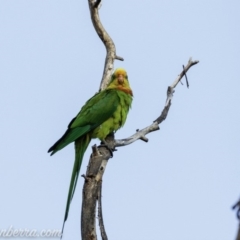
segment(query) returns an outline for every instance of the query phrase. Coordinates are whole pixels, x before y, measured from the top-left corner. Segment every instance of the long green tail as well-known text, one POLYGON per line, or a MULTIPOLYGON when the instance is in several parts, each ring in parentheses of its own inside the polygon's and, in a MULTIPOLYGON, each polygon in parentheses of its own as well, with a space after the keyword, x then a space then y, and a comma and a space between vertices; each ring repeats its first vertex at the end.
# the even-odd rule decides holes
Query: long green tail
POLYGON ((77 183, 78 178, 82 161, 84 154, 91 140, 91 138, 89 134, 85 134, 85 135, 81 137, 75 141, 75 160, 72 173, 69 190, 67 200, 65 213, 63 225, 62 229, 62 233, 63 235, 64 226, 66 221, 68 217, 69 210, 71 201, 73 197, 77 183))

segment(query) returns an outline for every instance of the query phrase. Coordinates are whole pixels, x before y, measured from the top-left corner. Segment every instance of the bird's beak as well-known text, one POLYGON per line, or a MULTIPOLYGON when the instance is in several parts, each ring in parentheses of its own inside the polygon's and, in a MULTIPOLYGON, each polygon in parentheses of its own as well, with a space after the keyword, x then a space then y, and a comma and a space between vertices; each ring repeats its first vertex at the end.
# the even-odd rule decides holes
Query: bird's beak
POLYGON ((118 83, 122 85, 124 81, 124 76, 121 74, 119 74, 118 77, 118 83))

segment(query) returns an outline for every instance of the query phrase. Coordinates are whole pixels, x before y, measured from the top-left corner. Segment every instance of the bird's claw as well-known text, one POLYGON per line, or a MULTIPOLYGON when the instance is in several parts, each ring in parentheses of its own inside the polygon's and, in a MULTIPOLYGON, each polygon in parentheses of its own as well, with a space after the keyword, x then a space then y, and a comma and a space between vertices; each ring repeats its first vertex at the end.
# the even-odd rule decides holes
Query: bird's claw
POLYGON ((114 147, 116 146, 112 146, 112 145, 107 143, 107 142, 103 140, 101 143, 100 147, 106 147, 109 151, 112 158, 113 156, 113 152, 118 150, 114 147))

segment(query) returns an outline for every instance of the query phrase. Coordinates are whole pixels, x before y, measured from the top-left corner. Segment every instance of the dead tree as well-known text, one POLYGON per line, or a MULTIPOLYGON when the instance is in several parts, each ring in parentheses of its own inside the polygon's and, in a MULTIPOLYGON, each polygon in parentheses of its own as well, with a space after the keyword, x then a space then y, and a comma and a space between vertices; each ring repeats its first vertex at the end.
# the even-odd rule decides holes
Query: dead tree
MULTIPOLYGON (((103 222, 101 198, 102 180, 104 172, 111 154, 104 146, 98 146, 94 145, 92 148, 92 152, 87 169, 86 175, 82 175, 85 180, 83 188, 82 199, 81 226, 82 240, 97 240, 96 229, 96 208, 98 202, 98 217, 101 234, 103 240, 108 240, 103 222)), ((190 58, 188 62, 176 79, 167 89, 167 99, 164 108, 159 116, 150 125, 143 129, 139 130, 131 136, 120 140, 115 139, 113 134, 109 135, 106 140, 111 147, 118 147, 125 146, 134 142, 139 139, 148 142, 146 135, 152 132, 160 129, 159 126, 167 117, 172 101, 174 90, 181 79, 185 76, 187 84, 188 84, 186 73, 191 67, 200 61, 194 61, 190 58)), ((113 41, 100 22, 98 11, 101 0, 88 0, 91 17, 95 30, 105 46, 107 52, 102 79, 100 85, 99 91, 105 89, 110 79, 114 66, 114 59, 122 60, 124 59, 116 54, 116 49, 113 41)))

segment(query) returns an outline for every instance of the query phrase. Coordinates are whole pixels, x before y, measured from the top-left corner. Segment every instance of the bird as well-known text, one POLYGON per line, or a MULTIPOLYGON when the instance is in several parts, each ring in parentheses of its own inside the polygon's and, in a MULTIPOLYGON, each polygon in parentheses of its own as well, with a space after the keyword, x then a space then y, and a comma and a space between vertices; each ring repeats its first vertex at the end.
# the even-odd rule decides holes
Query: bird
POLYGON ((85 103, 78 114, 70 122, 66 131, 63 135, 48 151, 51 156, 69 144, 74 142, 75 146, 75 159, 72 172, 65 211, 62 232, 63 234, 64 225, 68 217, 71 200, 73 198, 81 166, 84 154, 91 140, 92 139, 97 138, 106 144, 105 139, 109 134, 114 133, 125 124, 127 116, 133 100, 133 93, 128 80, 128 76, 126 70, 122 68, 117 68, 112 75, 109 83, 105 89, 97 93, 85 103))

